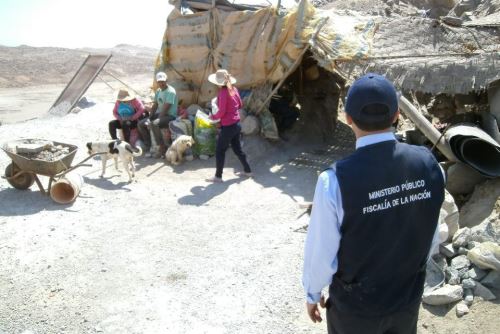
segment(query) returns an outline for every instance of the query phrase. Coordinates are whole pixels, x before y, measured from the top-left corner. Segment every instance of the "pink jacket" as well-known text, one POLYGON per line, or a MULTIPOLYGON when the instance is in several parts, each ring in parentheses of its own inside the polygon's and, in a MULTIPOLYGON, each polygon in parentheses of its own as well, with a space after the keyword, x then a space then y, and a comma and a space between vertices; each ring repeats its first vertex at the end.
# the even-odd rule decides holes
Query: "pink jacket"
MULTIPOLYGON (((135 109, 135 113, 134 114, 131 118, 131 120, 136 120, 140 118, 141 116, 145 111, 145 109, 142 103, 139 99, 135 98, 131 101, 130 102, 131 106, 135 109)), ((122 120, 119 114, 118 113, 118 109, 120 102, 121 101, 116 101, 115 105, 114 106, 113 113, 114 117, 118 120, 122 120)))
POLYGON ((227 87, 222 87, 219 91, 217 99, 218 108, 219 108, 218 112, 210 117, 213 119, 220 119, 220 124, 223 126, 228 126, 237 123, 240 119, 238 110, 242 108, 243 104, 238 91, 236 87, 233 87, 235 93, 232 97, 229 93, 227 87))

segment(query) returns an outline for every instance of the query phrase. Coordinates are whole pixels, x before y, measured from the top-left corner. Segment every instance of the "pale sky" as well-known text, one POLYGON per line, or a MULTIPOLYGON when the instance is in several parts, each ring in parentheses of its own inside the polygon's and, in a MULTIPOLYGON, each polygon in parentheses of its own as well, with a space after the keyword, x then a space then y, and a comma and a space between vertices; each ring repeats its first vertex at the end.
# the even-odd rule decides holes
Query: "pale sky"
POLYGON ((166 20, 171 8, 167 0, 46 0, 0 0, 0 45, 15 46, 22 44, 33 46, 54 46, 72 48, 88 47, 109 48, 121 43, 147 46, 160 49, 162 38, 166 25, 166 20))
MULTIPOLYGON (((168 0, 0 0, 0 45, 15 46, 23 44, 33 46, 48 46, 72 48, 90 47, 101 48, 109 48, 121 43, 160 48, 164 31, 166 27, 166 20, 172 6, 168 4, 168 0)), ((266 0, 248 0, 239 2, 246 3, 266 3, 266 0)), ((295 0, 283 0, 282 3, 292 2, 295 0)), ((277 3, 278 0, 268 0, 268 2, 277 3)))

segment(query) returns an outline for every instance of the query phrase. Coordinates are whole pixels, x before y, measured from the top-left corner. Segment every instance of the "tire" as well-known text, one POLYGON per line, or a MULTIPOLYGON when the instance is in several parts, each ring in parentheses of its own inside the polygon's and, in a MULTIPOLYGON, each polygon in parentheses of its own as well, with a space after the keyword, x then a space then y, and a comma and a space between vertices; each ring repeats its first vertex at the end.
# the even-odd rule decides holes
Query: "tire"
POLYGON ((31 187, 35 181, 35 176, 30 173, 23 173, 14 178, 10 178, 11 175, 15 174, 20 171, 19 167, 13 163, 11 163, 6 167, 5 172, 5 176, 7 177, 7 181, 15 188, 21 190, 25 190, 31 187))

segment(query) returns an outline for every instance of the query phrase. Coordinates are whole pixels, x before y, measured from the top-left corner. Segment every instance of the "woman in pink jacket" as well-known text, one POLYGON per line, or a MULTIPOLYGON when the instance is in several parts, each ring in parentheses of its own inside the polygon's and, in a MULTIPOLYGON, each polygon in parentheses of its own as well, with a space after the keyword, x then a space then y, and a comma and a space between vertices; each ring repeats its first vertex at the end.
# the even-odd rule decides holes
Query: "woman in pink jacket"
POLYGON ((240 139, 241 128, 239 111, 242 107, 242 101, 237 88, 232 85, 236 83, 236 79, 229 74, 227 70, 221 69, 208 76, 208 80, 219 87, 217 102, 218 110, 216 114, 210 116, 212 120, 220 120, 221 129, 216 144, 216 171, 214 177, 207 179, 208 182, 222 182, 222 175, 225 159, 225 153, 230 144, 233 151, 237 156, 243 167, 243 172, 236 173, 241 176, 252 176, 251 170, 241 146, 240 139))
POLYGON ((117 129, 122 129, 125 142, 130 143, 130 138, 131 130, 137 128, 137 122, 145 112, 144 106, 140 100, 131 95, 127 89, 120 89, 118 93, 116 102, 113 111, 114 118, 116 119, 109 122, 109 132, 112 139, 117 139, 117 129))

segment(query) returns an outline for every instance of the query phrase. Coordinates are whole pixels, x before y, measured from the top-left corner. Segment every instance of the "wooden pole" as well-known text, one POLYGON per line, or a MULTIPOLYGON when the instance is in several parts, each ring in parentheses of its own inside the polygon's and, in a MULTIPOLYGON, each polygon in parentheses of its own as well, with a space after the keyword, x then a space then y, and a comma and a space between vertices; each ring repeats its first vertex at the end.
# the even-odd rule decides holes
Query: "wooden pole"
POLYGON ((453 161, 458 161, 454 154, 449 144, 439 131, 435 129, 429 121, 401 94, 399 101, 399 108, 415 125, 439 150, 448 160, 453 161))
POLYGON ((136 95, 140 96, 141 94, 134 89, 118 78, 109 72, 103 69, 102 71, 109 75, 121 83, 128 88, 130 88, 136 95))

